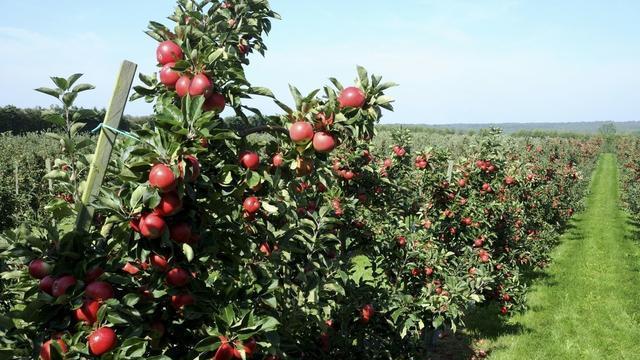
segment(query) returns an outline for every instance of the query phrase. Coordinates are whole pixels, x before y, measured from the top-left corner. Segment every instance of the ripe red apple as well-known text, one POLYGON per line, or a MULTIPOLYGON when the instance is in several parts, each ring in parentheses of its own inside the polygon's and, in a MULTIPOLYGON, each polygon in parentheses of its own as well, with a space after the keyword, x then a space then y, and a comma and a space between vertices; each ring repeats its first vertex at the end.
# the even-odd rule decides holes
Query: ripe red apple
POLYGON ((473 221, 472 220, 470 217, 466 217, 462 219, 461 222, 462 225, 469 226, 471 225, 473 221))
POLYGON ((339 103, 341 108, 349 107, 356 108, 361 108, 365 104, 366 98, 364 92, 360 89, 356 87, 347 87, 342 90, 338 98, 339 103))
POLYGON ((88 346, 91 354, 95 356, 99 356, 108 352, 116 346, 117 338, 115 332, 109 327, 102 327, 93 331, 88 337, 88 346))
POLYGON ((220 93, 214 92, 206 99, 203 105, 203 109, 206 111, 214 111, 218 114, 224 110, 226 104, 226 100, 224 96, 220 93))
POLYGON ((33 278, 37 279, 41 279, 50 274, 51 270, 52 270, 52 266, 41 259, 33 259, 29 264, 28 269, 29 273, 33 278))
POLYGON ((141 218, 140 225, 140 231, 143 236, 149 239, 156 239, 162 236, 166 228, 166 224, 163 218, 155 214, 151 213, 146 215, 141 218))
POLYGON ((466 180, 464 179, 459 179, 458 182, 458 186, 461 187, 465 187, 466 185, 466 180))
POLYGON ((367 304, 361 309, 360 314, 360 318, 361 322, 365 324, 369 322, 374 315, 375 313, 374 307, 371 304, 367 304))
POLYGON ((259 199, 254 196, 250 196, 252 197, 247 197, 243 202, 243 207, 246 212, 250 214, 252 214, 256 212, 260 209, 261 204, 259 199))
POLYGON ((284 159, 282 155, 283 154, 278 153, 273 156, 272 161, 273 166, 278 167, 282 166, 284 163, 284 159))
POLYGON ((500 309, 501 314, 505 315, 509 312, 508 311, 507 307, 503 306, 500 309))
POLYGON ((334 137, 330 133, 324 132, 317 132, 313 137, 313 146, 315 151, 323 153, 327 153, 332 151, 335 147, 336 143, 334 137))
POLYGON ((52 288, 52 296, 57 297, 64 295, 68 289, 76 284, 76 278, 71 275, 66 275, 61 277, 54 281, 52 288))
POLYGON ((183 53, 181 47, 172 41, 168 40, 160 43, 157 48, 156 53, 157 59, 159 64, 163 65, 167 64, 171 62, 176 62, 183 59, 183 53))
POLYGON ((177 267, 172 269, 167 272, 166 277, 167 283, 171 286, 178 287, 182 287, 188 284, 192 277, 191 273, 181 268, 177 267))
POLYGON ((200 174, 201 168, 200 163, 196 157, 192 155, 185 155, 182 162, 181 162, 179 167, 180 173, 181 178, 188 182, 192 183, 196 181, 200 174))
POLYGON ((159 204, 154 210, 155 213, 160 216, 172 216, 176 214, 181 210, 183 205, 182 201, 177 192, 174 191, 161 194, 161 199, 159 204))
POLYGON ((170 167, 164 164, 159 163, 153 166, 149 174, 149 182, 151 186, 157 188, 162 192, 166 192, 174 190, 177 184, 177 181, 175 175, 170 167))
POLYGON ((100 301, 109 299, 114 297, 113 287, 109 283, 102 281, 94 281, 86 286, 85 293, 86 296, 92 299, 98 300, 100 301))
POLYGON ((53 341, 57 342, 61 350, 61 353, 64 354, 68 351, 68 348, 65 342, 61 339, 52 339, 46 341, 42 344, 40 352, 40 356, 42 360, 50 360, 51 358, 51 349, 52 343, 53 341))
POLYGON ((177 81, 175 84, 175 88, 176 92, 179 97, 183 97, 187 95, 189 92, 192 80, 191 79, 188 75, 182 75, 177 81))
POLYGON ((140 271, 140 269, 130 262, 127 262, 122 268, 123 271, 131 275, 135 275, 139 273, 140 271))
POLYGON ((271 247, 268 242, 265 241, 260 244, 259 249, 260 252, 267 256, 270 256, 272 253, 271 247))
POLYGON ((175 66, 175 62, 171 62, 164 65, 163 66, 159 73, 160 82, 169 88, 172 89, 175 87, 176 83, 180 78, 180 73, 171 68, 175 66))
POLYGON ((506 293, 504 295, 503 293, 502 300, 505 301, 510 301, 511 299, 510 295, 506 293))
POLYGON ((350 170, 346 170, 342 175, 343 178, 348 181, 352 180, 355 176, 355 174, 350 170))
POLYGON ((180 222, 170 226, 170 238, 178 243, 190 243, 192 233, 190 224, 184 222, 180 222))
POLYGON ((191 294, 178 294, 176 295, 172 295, 170 299, 172 306, 176 309, 181 309, 185 306, 192 305, 195 303, 195 300, 191 294))
POLYGON ((220 346, 216 351, 215 356, 214 354, 213 360, 229 360, 233 358, 234 354, 234 350, 235 350, 232 345, 228 343, 228 339, 225 337, 220 336, 222 337, 219 338, 223 341, 222 342, 220 346))
POLYGON ((510 176, 506 176, 504 180, 504 183, 509 186, 514 185, 516 181, 514 177, 510 176))
POLYGON ((56 278, 50 275, 48 275, 43 278, 40 281, 38 286, 40 290, 50 295, 52 294, 52 288, 56 278))
POLYGON ((212 90, 212 83, 208 76, 202 73, 195 75, 191 81, 189 89, 189 95, 193 97, 201 95, 207 97, 211 94, 212 90))
POLYGON ((398 236, 396 239, 396 240, 398 247, 403 248, 406 246, 406 237, 404 236, 398 236))
POLYGON ((313 125, 311 123, 304 121, 298 121, 293 123, 289 129, 289 133, 290 139, 296 143, 303 144, 307 143, 313 139, 314 135, 313 125))
POLYGON ((103 273, 104 275, 104 271, 100 266, 96 266, 88 270, 85 274, 85 282, 90 282, 94 281, 99 278, 103 273))
POLYGON ((243 151, 240 155, 239 160, 240 164, 245 168, 252 170, 257 170, 260 164, 260 160, 258 155, 256 152, 250 151, 243 151))
POLYGON ((168 267, 168 263, 165 257, 161 255, 155 254, 151 254, 150 256, 150 260, 151 264, 157 268, 162 271, 166 271, 168 267))
POLYGON ((77 321, 81 321, 87 324, 91 325, 97 321, 97 314, 100 307, 100 302, 95 300, 85 299, 82 306, 74 310, 74 316, 77 321))

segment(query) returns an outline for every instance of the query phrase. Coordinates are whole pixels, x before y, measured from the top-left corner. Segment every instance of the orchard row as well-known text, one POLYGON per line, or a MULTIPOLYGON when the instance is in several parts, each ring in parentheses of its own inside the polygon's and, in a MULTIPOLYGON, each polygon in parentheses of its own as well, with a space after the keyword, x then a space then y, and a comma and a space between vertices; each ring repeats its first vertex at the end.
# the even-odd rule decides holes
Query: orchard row
MULTIPOLYGON (((159 42, 156 54, 160 77, 140 76, 146 87, 136 87, 137 96, 154 102, 155 121, 135 130, 135 139, 119 138, 100 195, 91 203, 97 212, 90 232, 73 230, 76 202, 85 187, 81 180, 91 157, 71 131, 59 140, 68 155, 58 160, 48 177, 72 197, 50 199, 51 218, 39 225, 25 226, 6 235, 2 289, 13 324, 0 343, 21 355, 36 354, 47 360, 63 354, 67 359, 98 357, 136 359, 260 359, 381 358, 408 359, 423 356, 431 332, 444 327, 458 327, 472 306, 493 306, 505 316, 522 308, 525 287, 520 278, 523 271, 545 265, 558 232, 579 206, 586 180, 600 147, 599 139, 545 139, 544 143, 508 138, 497 131, 469 139, 462 154, 414 144, 408 131, 397 131, 388 146, 374 147, 375 126, 384 109, 393 110, 385 91, 394 86, 360 68, 355 83, 345 87, 338 81, 304 96, 292 86, 294 107, 286 105, 266 89, 250 86, 243 69, 253 51, 264 53, 262 37, 271 27, 270 18, 277 17, 265 1, 249 0, 229 2, 180 0, 171 20, 177 23, 172 30, 152 21, 148 34, 159 42), (254 95, 272 97, 285 114, 265 117, 259 110, 243 105, 242 99, 254 95), (219 114, 227 107, 236 114, 234 123, 223 121, 219 114)), ((62 97, 72 81, 51 93, 62 97)))

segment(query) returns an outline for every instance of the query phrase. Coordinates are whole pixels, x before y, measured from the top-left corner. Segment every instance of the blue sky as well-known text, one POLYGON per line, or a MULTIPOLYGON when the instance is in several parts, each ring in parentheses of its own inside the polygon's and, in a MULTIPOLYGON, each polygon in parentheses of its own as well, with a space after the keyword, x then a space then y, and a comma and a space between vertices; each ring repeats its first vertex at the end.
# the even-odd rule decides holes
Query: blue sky
MULTIPOLYGON (((396 112, 385 114, 384 123, 531 122, 597 121, 602 120, 625 121, 640 120, 640 26, 636 20, 640 10, 640 1, 565 0, 561 1, 534 0, 419 0, 385 1, 379 0, 319 1, 271 0, 272 7, 283 16, 283 21, 276 21, 268 41, 269 51, 265 59, 255 54, 247 73, 252 84, 270 87, 279 98, 291 103, 287 84, 293 84, 306 92, 327 83, 327 77, 334 76, 347 83, 354 78, 356 63, 401 85, 389 92, 396 100, 396 112)), ((98 89, 81 97, 81 105, 104 107, 109 98, 120 61, 126 58, 139 64, 139 70, 148 73, 155 71, 155 42, 143 33, 149 20, 164 20, 174 6, 174 1, 145 0, 125 1, 20 0, 3 3, 0 18, 0 77, 4 85, 0 91, 0 105, 46 106, 51 103, 47 96, 34 92, 34 88, 49 84, 48 76, 83 72, 86 80, 96 85, 98 89)), ((150 113, 150 106, 140 101, 129 104, 126 112, 132 114, 150 113)), ((266 101, 256 101, 253 105, 275 112, 277 108, 266 101)))

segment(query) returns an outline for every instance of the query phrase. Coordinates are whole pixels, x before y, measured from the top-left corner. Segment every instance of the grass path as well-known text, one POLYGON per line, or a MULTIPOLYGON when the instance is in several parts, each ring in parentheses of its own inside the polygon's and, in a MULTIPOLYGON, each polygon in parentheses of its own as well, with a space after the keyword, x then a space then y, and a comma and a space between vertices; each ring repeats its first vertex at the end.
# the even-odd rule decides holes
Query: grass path
POLYGON ((510 321, 490 342, 491 353, 490 360, 563 359, 640 359, 640 245, 635 227, 624 212, 618 208, 617 169, 615 156, 611 154, 604 154, 601 158, 591 184, 591 190, 585 211, 577 216, 572 227, 562 238, 561 243, 554 253, 552 264, 540 279, 535 281, 528 300, 529 310, 510 321))

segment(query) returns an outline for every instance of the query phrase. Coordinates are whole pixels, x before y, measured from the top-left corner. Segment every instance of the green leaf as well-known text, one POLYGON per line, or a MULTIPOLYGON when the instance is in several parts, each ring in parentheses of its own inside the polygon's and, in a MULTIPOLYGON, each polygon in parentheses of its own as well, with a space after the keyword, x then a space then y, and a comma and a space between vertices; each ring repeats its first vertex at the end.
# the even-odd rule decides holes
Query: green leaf
POLYGON ((61 170, 52 170, 43 177, 46 179, 53 179, 64 180, 68 178, 68 174, 65 172, 61 170))
POLYGON ((183 243, 182 246, 182 250, 188 262, 190 262, 193 260, 194 256, 194 252, 192 248, 189 244, 183 243))
POLYGON ((51 96, 57 98, 61 95, 61 92, 59 90, 43 87, 41 87, 34 90, 51 96))
POLYGON ((363 255, 358 255, 351 259, 351 274, 350 278, 357 284, 359 284, 361 280, 366 282, 373 280, 373 274, 372 265, 370 260, 367 256, 363 255))
POLYGON ((275 206, 265 201, 264 200, 261 204, 262 208, 266 211, 271 214, 275 214, 278 212, 278 208, 275 206))
POLYGON ((275 96, 271 90, 265 87, 252 87, 247 90, 248 94, 252 94, 264 96, 275 98, 275 96))
POLYGON ((65 91, 67 90, 69 86, 66 79, 59 77, 51 77, 52 80, 58 88, 65 91))
POLYGON ((218 48, 208 56, 208 62, 211 63, 215 62, 219 57, 223 55, 224 51, 225 51, 224 48, 218 48))
POLYGON ((62 99, 65 106, 70 107, 72 106, 77 96, 77 93, 73 92, 70 92, 63 95, 63 99, 62 99))
POLYGON ((83 83, 75 86, 72 90, 72 92, 77 93, 84 91, 95 89, 95 86, 94 86, 90 84, 83 83))
POLYGON ((131 209, 134 209, 138 207, 142 200, 144 195, 147 190, 147 186, 145 185, 139 185, 133 193, 132 193, 129 205, 130 205, 131 209))
POLYGON ((66 123, 65 119, 59 114, 51 112, 44 112, 42 115, 43 119, 48 122, 59 127, 63 127, 67 124, 66 123))
POLYGON ((235 317, 235 313, 234 313, 232 305, 228 305, 223 309, 221 314, 220 315, 221 320, 223 320, 226 324, 230 326, 232 324, 235 317))
POLYGON ((73 86, 73 84, 84 74, 78 73, 72 75, 66 79, 68 86, 69 87, 73 86))

